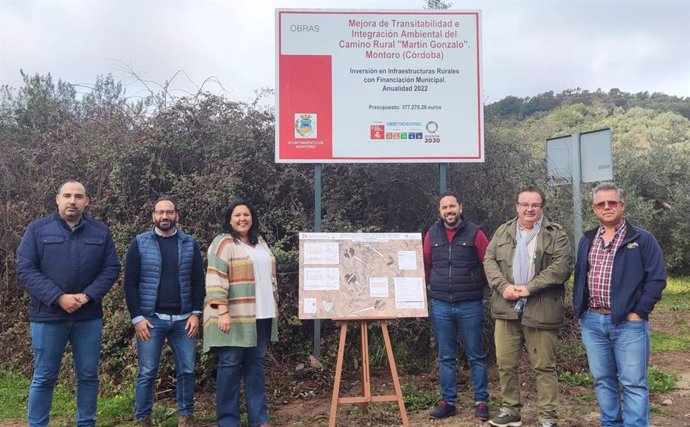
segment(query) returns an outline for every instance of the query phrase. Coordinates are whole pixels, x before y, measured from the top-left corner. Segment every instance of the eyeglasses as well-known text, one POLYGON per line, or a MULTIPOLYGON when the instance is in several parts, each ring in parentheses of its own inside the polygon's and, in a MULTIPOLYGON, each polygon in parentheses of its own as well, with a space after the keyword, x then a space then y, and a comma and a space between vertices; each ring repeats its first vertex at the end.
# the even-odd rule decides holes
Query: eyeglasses
POLYGON ((532 209, 537 210, 535 209, 539 209, 543 206, 541 204, 535 203, 531 204, 523 202, 518 202, 517 205, 518 206, 521 208, 526 209, 531 207, 532 209))
POLYGON ((603 209, 607 206, 613 209, 617 208, 618 206, 623 204, 623 202, 615 201, 604 201, 593 204, 594 208, 599 210, 603 209))
POLYGON ((176 210, 158 210, 154 211, 155 216, 156 215, 161 216, 165 214, 170 215, 174 215, 176 212, 176 210))

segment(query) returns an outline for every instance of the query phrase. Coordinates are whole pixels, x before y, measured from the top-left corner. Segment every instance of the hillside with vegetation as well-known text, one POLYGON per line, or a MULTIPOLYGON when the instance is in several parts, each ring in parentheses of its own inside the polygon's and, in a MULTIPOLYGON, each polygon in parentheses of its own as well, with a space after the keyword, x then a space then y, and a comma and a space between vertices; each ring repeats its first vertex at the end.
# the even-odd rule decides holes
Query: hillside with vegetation
MULTIPOLYGON (((141 97, 129 97, 124 86, 109 76, 99 77, 90 88, 55 80, 49 75, 24 75, 23 87, 1 87, 0 94, 0 252, 0 368, 28 376, 32 365, 27 317, 28 299, 15 272, 15 252, 27 223, 55 209, 54 195, 59 183, 69 178, 84 181, 92 199, 88 214, 110 224, 121 260, 132 237, 149 227, 152 204, 160 195, 171 194, 179 199, 182 226, 205 248, 220 229, 219 218, 229 200, 244 196, 256 205, 266 236, 279 262, 281 341, 271 349, 271 364, 290 370, 307 360, 312 347, 312 324, 297 320, 298 232, 313 230, 314 206, 314 173, 312 164, 274 164, 274 134, 275 112, 262 92, 254 103, 239 103, 206 91, 178 98, 164 89, 141 97)), ((675 276, 690 275, 690 98, 645 93, 629 94, 616 89, 592 92, 577 89, 525 98, 509 97, 485 107, 485 163, 448 165, 448 188, 460 193, 467 218, 482 225, 488 235, 515 213, 513 199, 516 189, 525 184, 536 184, 547 191, 547 216, 572 229, 572 189, 568 186, 548 187, 546 178, 545 139, 603 128, 612 129, 615 183, 627 191, 626 218, 654 233, 662 247, 669 272, 675 276)), ((322 169, 322 231, 422 232, 437 218, 438 168, 436 164, 325 164, 322 169)), ((131 394, 136 373, 136 351, 120 282, 107 297, 102 363, 102 382, 105 395, 131 394)), ((399 320, 391 330, 403 374, 427 371, 434 365, 430 328, 426 319, 399 320)), ((323 327, 323 361, 330 369, 337 351, 336 327, 327 321, 323 327)), ((204 355, 198 365, 198 384, 202 390, 213 391, 213 360, 204 355)), ((560 355, 561 368, 581 372, 587 365, 582 353, 564 353, 560 355)), ((572 323, 562 332, 565 340, 577 347, 576 325, 572 323)), ((163 386, 171 381, 172 364, 169 358, 162 368, 163 386)), ((592 182, 582 185, 584 207, 590 206, 592 182)), ((585 207, 585 228, 596 224, 592 211, 585 207)), ((328 394, 329 379, 315 379, 328 394)), ((492 322, 487 322, 486 337, 492 337, 492 322)), ((67 375, 60 380, 68 384, 75 379, 67 375)))

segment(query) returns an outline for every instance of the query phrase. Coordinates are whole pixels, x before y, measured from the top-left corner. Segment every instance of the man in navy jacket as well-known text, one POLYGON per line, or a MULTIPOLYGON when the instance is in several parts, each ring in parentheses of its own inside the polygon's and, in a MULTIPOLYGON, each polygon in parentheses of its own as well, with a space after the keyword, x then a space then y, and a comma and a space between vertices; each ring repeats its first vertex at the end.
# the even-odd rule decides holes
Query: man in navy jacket
POLYGON ((585 233, 579 243, 573 293, 575 315, 579 320, 583 342, 586 350, 590 369, 595 381, 594 388, 600 406, 602 426, 649 426, 649 399, 647 377, 650 344, 648 318, 656 302, 660 300, 666 283, 666 275, 663 256, 656 240, 648 231, 632 225, 624 219, 625 202, 621 191, 613 183, 602 183, 593 190, 593 209, 600 222, 600 226, 585 233), (621 408, 620 388, 621 384, 623 391, 623 408, 621 408))
POLYGON ((155 203, 152 215, 153 228, 134 237, 127 253, 124 279, 126 299, 137 339, 138 373, 135 396, 136 400, 135 418, 139 427, 150 427, 154 396, 154 386, 164 343, 167 339, 174 357, 176 374, 176 392, 179 417, 177 426, 188 427, 193 425, 193 399, 195 379, 196 342, 205 293, 204 269, 200 249, 195 239, 178 228, 177 223, 179 215, 176 201, 164 196, 155 203))
POLYGON ((48 426, 52 395, 67 341, 71 342, 77 379, 77 426, 94 426, 98 392, 98 369, 103 323, 102 300, 118 277, 120 266, 110 229, 103 223, 87 217, 84 212, 89 203, 84 185, 76 181, 67 181, 60 186, 56 196, 57 212, 29 224, 17 251, 17 268, 20 279, 31 296, 29 316, 34 362, 34 372, 28 399, 28 426, 48 426))

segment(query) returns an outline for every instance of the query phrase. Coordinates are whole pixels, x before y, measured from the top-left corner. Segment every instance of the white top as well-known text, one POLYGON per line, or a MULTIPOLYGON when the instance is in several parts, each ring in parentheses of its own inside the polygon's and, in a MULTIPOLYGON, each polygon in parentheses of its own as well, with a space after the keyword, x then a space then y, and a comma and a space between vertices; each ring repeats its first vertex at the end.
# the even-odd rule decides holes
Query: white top
POLYGON ((276 317, 276 306, 273 293, 272 274, 272 268, 271 259, 267 251, 263 245, 257 244, 255 247, 242 243, 247 254, 252 261, 255 279, 256 319, 264 319, 276 317))

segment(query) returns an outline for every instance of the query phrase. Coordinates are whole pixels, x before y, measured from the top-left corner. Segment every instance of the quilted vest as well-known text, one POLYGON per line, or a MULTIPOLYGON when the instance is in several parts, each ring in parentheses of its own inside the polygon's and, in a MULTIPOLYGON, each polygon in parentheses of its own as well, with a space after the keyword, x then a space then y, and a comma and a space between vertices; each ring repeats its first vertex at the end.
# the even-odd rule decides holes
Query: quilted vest
POLYGON ((484 287, 480 262, 477 256, 474 241, 479 228, 477 225, 463 220, 450 243, 445 232, 445 226, 441 220, 429 229, 429 240, 431 252, 432 266, 430 281, 430 294, 431 298, 452 302, 482 299, 484 287))
MULTIPOLYGON (((153 315, 155 311, 161 274, 162 258, 154 229, 136 236, 140 258, 139 302, 142 315, 153 315)), ((179 229, 174 237, 178 239, 178 264, 180 291, 181 314, 192 312, 192 286, 191 279, 194 254, 194 239, 179 229)))

